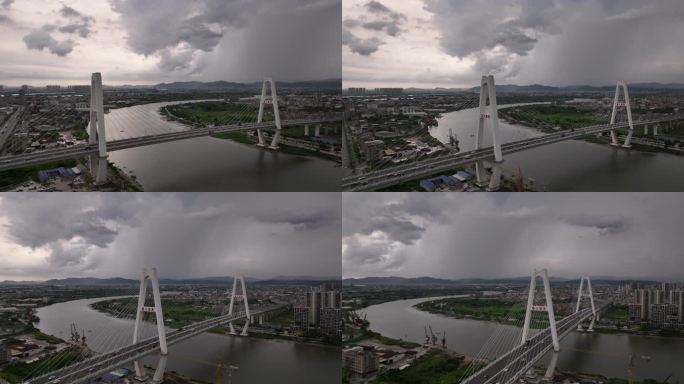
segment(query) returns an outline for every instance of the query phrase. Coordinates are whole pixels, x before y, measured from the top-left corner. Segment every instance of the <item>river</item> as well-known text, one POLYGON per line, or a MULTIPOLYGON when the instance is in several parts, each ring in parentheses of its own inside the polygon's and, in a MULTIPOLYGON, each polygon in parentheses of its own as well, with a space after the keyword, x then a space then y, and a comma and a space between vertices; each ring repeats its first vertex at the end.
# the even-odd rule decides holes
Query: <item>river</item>
MULTIPOLYGON (((332 383, 339 382, 341 375, 341 353, 339 348, 297 343, 280 340, 266 340, 204 333, 197 336, 170 346, 166 371, 174 371, 186 376, 214 383, 217 364, 222 361, 226 366, 233 365, 238 366, 239 370, 233 373, 233 384, 254 384, 284 382, 309 384, 332 383)), ((89 305, 104 298, 78 300, 51 305, 37 309, 40 322, 36 325, 41 331, 68 340, 70 333, 70 324, 75 323, 79 333, 85 330, 87 346, 98 352, 129 344, 132 340, 134 321, 115 318, 91 309, 89 305)), ((144 359, 145 365, 156 366, 159 356, 149 356, 144 359)), ((154 334, 154 326, 146 323, 142 335, 149 336, 154 334)))
MULTIPOLYGON (((608 377, 627 378, 628 353, 633 352, 637 356, 635 374, 636 379, 650 379, 664 380, 670 373, 674 374, 669 381, 673 383, 684 380, 684 366, 680 363, 684 349, 684 339, 672 339, 630 335, 572 332, 561 341, 561 349, 557 368, 566 371, 600 374, 608 377), (642 355, 651 356, 651 361, 641 360, 642 355)), ((495 331, 512 327, 491 322, 468 319, 457 319, 421 311, 412 307, 417 303, 436 299, 436 297, 394 301, 375 305, 359 311, 366 314, 372 330, 393 338, 399 338, 420 343, 424 342, 424 327, 430 325, 435 332, 446 332, 448 349, 468 355, 477 355, 483 345, 495 331)), ((548 356, 539 364, 545 366, 548 360, 548 356)))
MULTIPOLYGON (((644 152, 619 148, 577 140, 569 140, 520 152, 505 156, 504 169, 509 173, 521 169, 525 177, 535 179, 535 190, 548 191, 651 191, 664 192, 684 190, 684 178, 675 176, 684 173, 684 157, 667 153, 644 152)), ((438 121, 439 125, 430 130, 431 135, 444 143, 448 142, 449 127, 460 141, 461 151, 468 151, 474 149, 476 125, 479 109, 474 108, 444 114, 438 121)), ((499 120, 502 142, 508 142, 543 135, 540 130, 499 120)), ((491 131, 485 127, 484 145, 491 146, 491 131)), ((506 105, 499 109, 513 106, 506 105)))
MULTIPOLYGON (((109 160, 126 172, 135 175, 146 191, 339 191, 342 170, 336 163, 316 157, 291 155, 213 137, 202 137, 117 151, 109 154, 109 160)), ((108 141, 155 134, 181 131, 190 129, 179 123, 165 120, 159 113, 160 108, 167 105, 192 102, 190 101, 145 104, 110 110, 106 117, 106 133, 108 141)))

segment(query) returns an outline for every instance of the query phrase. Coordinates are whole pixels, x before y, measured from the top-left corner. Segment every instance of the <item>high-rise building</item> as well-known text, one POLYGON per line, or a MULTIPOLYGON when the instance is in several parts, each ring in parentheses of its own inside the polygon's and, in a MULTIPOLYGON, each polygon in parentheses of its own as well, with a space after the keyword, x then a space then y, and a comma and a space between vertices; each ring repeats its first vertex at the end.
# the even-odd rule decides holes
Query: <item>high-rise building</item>
POLYGON ((640 312, 642 322, 643 321, 648 321, 650 318, 649 314, 650 304, 650 291, 646 289, 639 289, 639 303, 641 307, 640 312))
POLYGON ((642 308, 641 304, 629 304, 628 309, 628 320, 630 324, 636 324, 641 323, 642 319, 642 308))
POLYGON ((295 305, 293 309, 294 309, 294 322, 295 326, 301 329, 308 329, 309 325, 309 308, 303 305, 295 305))
POLYGON ((678 312, 679 322, 680 324, 684 324, 684 291, 678 291, 678 304, 677 302, 678 312))
POLYGON ((60 91, 61 87, 60 85, 47 85, 46 88, 47 91, 52 92, 56 92, 60 91))
POLYGON ((357 347, 350 348, 343 351, 343 366, 352 372, 363 375, 377 370, 379 365, 379 358, 374 352, 374 347, 367 347, 355 346, 357 347))
POLYGON ((382 159, 383 155, 384 147, 384 142, 381 140, 372 140, 370 141, 366 141, 363 145, 365 150, 365 154, 366 160, 371 161, 376 161, 382 159))
POLYGON ((306 299, 305 304, 308 309, 309 307, 309 325, 315 326, 319 324, 319 313, 321 306, 322 299, 321 291, 312 290, 306 293, 306 299))
POLYGON ((348 94, 351 95, 365 95, 366 93, 366 88, 349 88, 348 90, 348 94))
POLYGON ((338 337, 342 335, 343 326, 342 325, 342 317, 340 308, 321 308, 320 313, 320 327, 322 332, 327 335, 332 336, 338 337))

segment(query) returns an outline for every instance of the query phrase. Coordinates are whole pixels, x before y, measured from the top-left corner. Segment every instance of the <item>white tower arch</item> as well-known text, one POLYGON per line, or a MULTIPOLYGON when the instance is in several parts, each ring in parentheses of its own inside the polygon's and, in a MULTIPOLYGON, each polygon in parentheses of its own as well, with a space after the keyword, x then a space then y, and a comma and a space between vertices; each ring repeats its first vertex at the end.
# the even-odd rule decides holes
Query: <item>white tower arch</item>
MULTIPOLYGON (((484 127, 486 121, 490 121, 492 139, 492 143, 494 150, 495 163, 492 169, 492 174, 489 183, 489 191, 496 191, 500 188, 501 168, 497 165, 503 162, 503 158, 500 139, 498 112, 494 75, 483 75, 481 81, 479 108, 479 115, 476 133, 475 150, 481 149, 483 145, 484 127)), ((484 163, 478 160, 475 165, 478 184, 484 184, 486 177, 484 173, 484 163)))
MULTIPOLYGON (((575 312, 579 312, 582 297, 591 299, 590 300, 592 311, 592 316, 588 331, 593 331, 593 327, 595 322, 598 318, 595 306, 591 284, 591 279, 587 276, 582 276, 581 278, 575 312), (586 293, 583 292, 583 288, 585 287, 584 281, 586 281, 586 293)), ((583 330, 582 325, 578 323, 578 330, 583 330)))
MULTIPOLYGON (((244 276, 236 276, 234 278, 228 314, 232 315, 234 310, 235 300, 243 299, 245 315, 246 320, 240 334, 242 336, 247 336, 248 327, 250 322, 251 317, 245 285, 244 276), (241 291, 241 295, 236 293, 238 285, 238 279, 240 281, 241 291)), ((230 334, 236 334, 232 321, 229 324, 230 334)))
POLYGON ((93 154, 89 155, 90 171, 91 175, 94 175, 97 184, 105 183, 107 179, 107 147, 105 125, 103 92, 102 77, 100 72, 92 74, 91 80, 89 138, 89 143, 91 146, 97 144, 98 150, 98 155, 93 154))
MULTIPOLYGON (((133 336, 133 345, 140 341, 144 313, 155 313, 158 334, 160 353, 162 357, 153 378, 153 382, 160 382, 164 372, 166 360, 162 358, 168 354, 168 350, 166 338, 166 333, 161 302, 159 283, 156 268, 152 268, 143 270, 140 287, 138 304, 136 311, 136 317, 133 336), (148 279, 151 283, 153 294, 154 306, 150 307, 144 305, 147 292, 148 279)), ((141 361, 135 361, 134 365, 137 377, 142 378, 146 376, 145 369, 141 361)))
MULTIPOLYGON (((618 107, 625 107, 626 109, 629 128, 628 134, 622 147, 627 148, 631 148, 631 141, 634 131, 629 94, 627 84, 623 81, 618 81, 616 88, 610 123, 611 125, 615 124, 616 116, 618 107), (622 88, 624 95, 624 101, 619 103, 620 92, 622 88)), ((610 130, 611 138, 611 145, 616 146, 620 146, 615 130, 610 130)))
POLYGON ((554 351, 560 351, 554 311, 547 269, 535 270, 532 273, 530 284, 528 300, 522 336, 522 344, 527 343, 532 312, 547 312, 550 326, 553 346, 554 351), (543 283, 545 298, 545 305, 538 306, 534 304, 534 299, 536 288, 536 283, 537 277, 541 277, 543 283))
MULTIPOLYGON (((271 77, 266 77, 263 81, 257 123, 262 123, 268 88, 270 83, 270 90, 276 126, 276 131, 271 143, 268 147, 272 149, 277 149, 281 134, 282 129, 281 124, 278 105, 278 101, 275 82, 271 77)), ((262 130, 258 128, 257 132, 258 134, 259 146, 266 147, 265 141, 262 130)))

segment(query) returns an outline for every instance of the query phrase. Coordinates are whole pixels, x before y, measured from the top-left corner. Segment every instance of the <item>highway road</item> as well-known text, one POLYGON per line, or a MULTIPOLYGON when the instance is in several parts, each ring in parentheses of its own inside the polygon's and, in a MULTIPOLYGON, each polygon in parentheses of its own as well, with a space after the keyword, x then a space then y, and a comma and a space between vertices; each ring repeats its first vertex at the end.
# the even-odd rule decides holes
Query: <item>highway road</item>
MULTIPOLYGON (((519 345, 467 379, 462 383, 467 384, 508 384, 514 382, 523 375, 540 359, 553 348, 551 331, 549 327, 529 338, 527 343, 519 345)), ((592 312, 591 308, 587 308, 562 319, 557 322, 557 330, 559 341, 573 330, 577 328, 577 325, 591 316, 592 312)), ((596 308, 598 313, 606 304, 605 303, 596 308)))
MULTIPOLYGON (((479 160, 489 160, 494 158, 493 146, 477 150, 445 155, 364 174, 343 178, 342 189, 346 191, 373 191, 420 178, 453 170, 453 169, 465 166, 479 160)), ((610 131, 628 128, 628 122, 610 125, 606 124, 571 130, 566 130, 542 136, 502 144, 502 153, 505 155, 559 142, 610 131)), ((633 121, 634 127, 674 121, 684 120, 684 115, 677 115, 672 117, 656 119, 633 121)))
MULTIPOLYGON (((149 354, 159 350, 158 339, 154 336, 134 344, 101 354, 30 380, 25 384, 75 384, 85 382, 89 379, 95 378, 133 361, 137 360, 149 354)), ((167 344, 171 345, 192 337, 216 327, 225 325, 230 322, 246 318, 245 312, 238 312, 231 315, 225 315, 195 323, 183 328, 167 333, 167 344)), ((249 313, 254 316, 282 308, 283 304, 263 308, 249 313)))
MULTIPOLYGON (((237 125, 216 126, 192 129, 185 131, 138 137, 107 142, 107 151, 109 152, 131 148, 144 146, 173 141, 183 140, 224 133, 248 131, 259 129, 266 130, 275 130, 275 122, 267 122, 263 123, 253 123, 237 125)), ((82 157, 98 153, 97 144, 84 144, 65 148, 61 148, 17 155, 0 157, 0 171, 9 170, 35 164, 82 157)), ((287 120, 281 121, 282 129, 309 124, 316 124, 339 121, 336 117, 327 119, 309 119, 287 120)))

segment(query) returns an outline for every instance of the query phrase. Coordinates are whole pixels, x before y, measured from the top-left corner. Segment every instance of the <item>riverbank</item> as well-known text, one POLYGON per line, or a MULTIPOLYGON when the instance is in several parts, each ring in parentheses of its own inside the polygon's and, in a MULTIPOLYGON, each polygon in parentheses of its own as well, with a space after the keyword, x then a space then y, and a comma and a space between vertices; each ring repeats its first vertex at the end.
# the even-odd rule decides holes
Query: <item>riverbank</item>
POLYGON ((127 174, 113 163, 108 161, 108 178, 106 183, 99 185, 94 185, 94 177, 90 175, 86 165, 86 159, 70 159, 34 165, 7 171, 0 172, 0 191, 23 192, 99 192, 142 192, 143 188, 134 175, 127 174), (54 176, 45 182, 39 181, 38 171, 60 168, 73 168, 80 165, 84 169, 83 174, 70 178, 66 176, 54 176))
MULTIPOLYGON (((585 110, 570 106, 538 105, 530 105, 499 109, 499 115, 502 119, 511 124, 516 124, 535 129, 548 134, 557 132, 561 130, 572 130, 593 125, 605 124, 609 122, 607 117, 598 115, 590 110, 585 110)), ((642 134, 636 130, 630 148, 642 152, 665 153, 683 155, 684 151, 678 150, 673 147, 668 147, 664 142, 659 145, 651 145, 652 137, 642 134)), ((600 136, 588 136, 581 139, 587 142, 605 145, 611 145, 610 135, 605 134, 600 136)), ((625 141, 623 136, 621 142, 625 141)))
MULTIPOLYGON (((318 151, 287 145, 288 144, 279 143, 279 147, 277 151, 287 154, 301 156, 311 156, 335 162, 340 162, 340 158, 328 154, 324 152, 318 151)), ((258 141, 256 137, 243 132, 227 132, 229 133, 224 133, 212 135, 212 137, 220 139, 227 140, 255 147, 258 141)), ((267 151, 271 149, 269 149, 256 147, 256 149, 267 151)))

